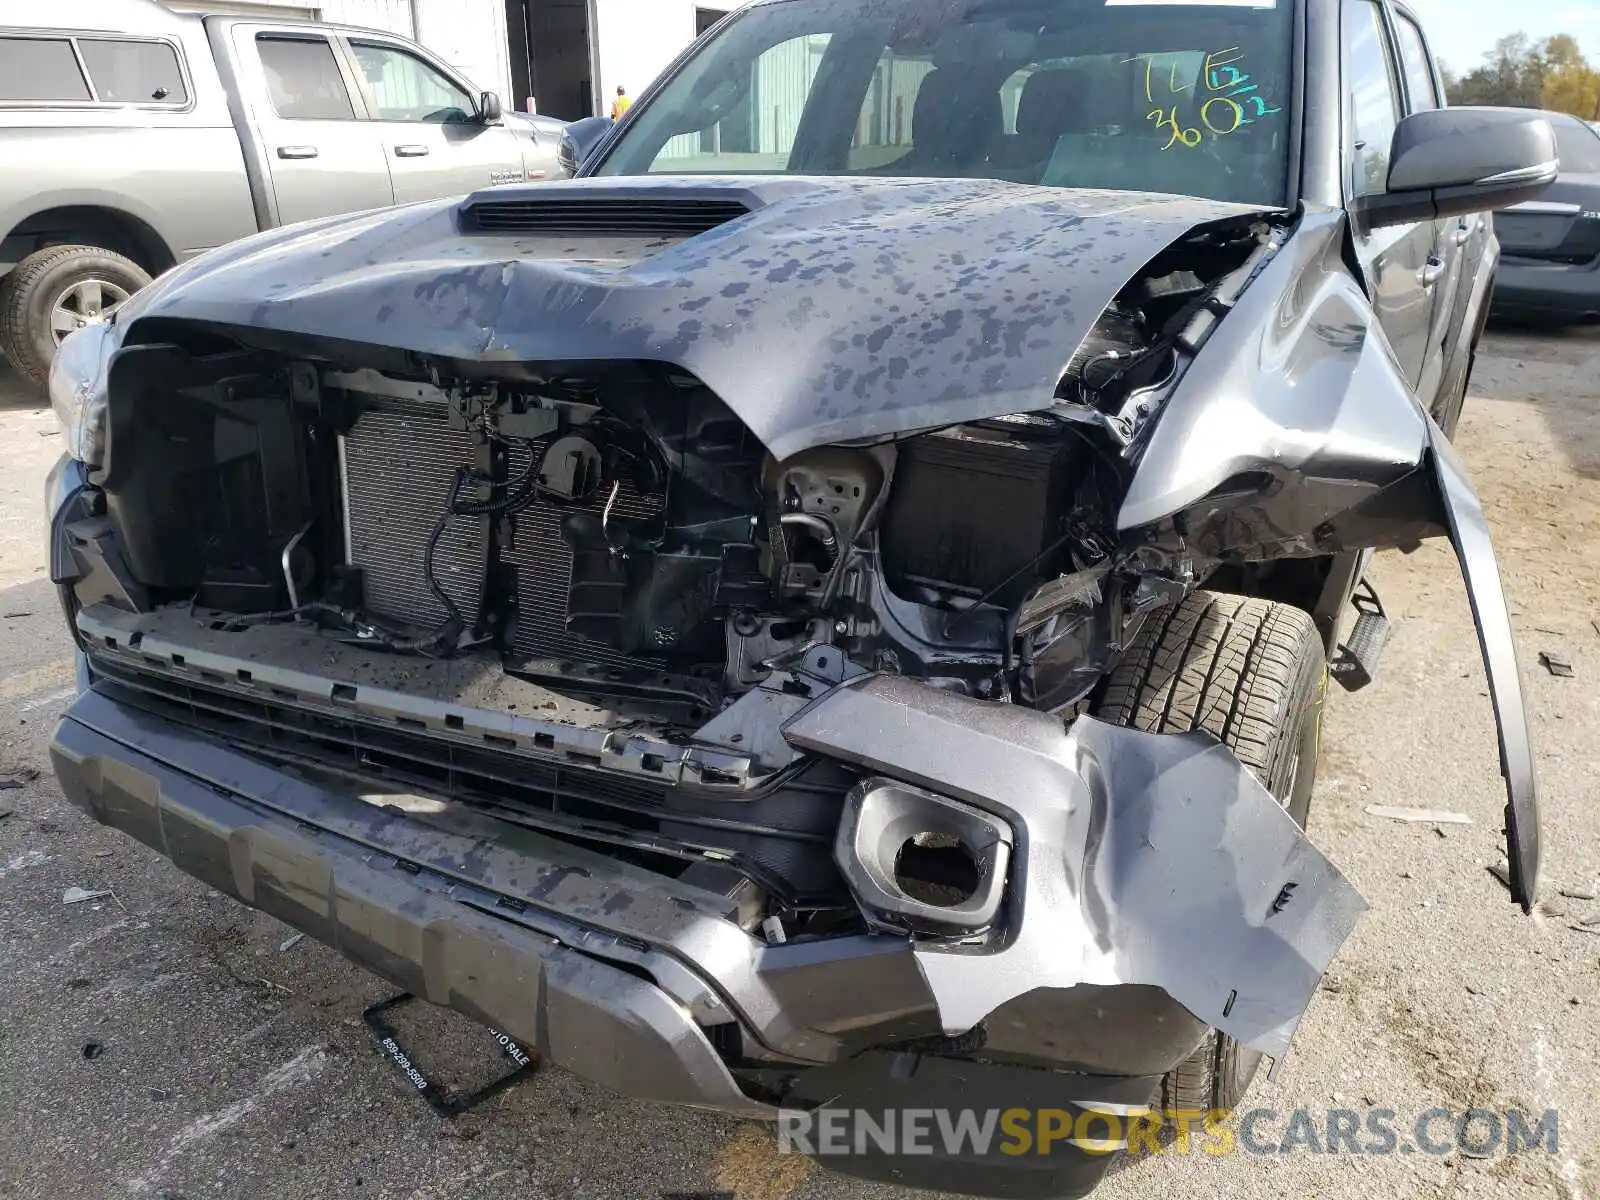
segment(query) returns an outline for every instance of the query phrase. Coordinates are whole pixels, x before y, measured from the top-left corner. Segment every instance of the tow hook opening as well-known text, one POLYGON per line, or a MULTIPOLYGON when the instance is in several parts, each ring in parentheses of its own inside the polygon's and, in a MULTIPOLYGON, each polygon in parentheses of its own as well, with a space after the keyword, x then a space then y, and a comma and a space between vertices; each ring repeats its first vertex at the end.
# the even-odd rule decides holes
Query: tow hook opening
POLYGON ((868 778, 851 790, 835 847, 835 860, 870 926, 886 931, 966 938, 987 931, 997 919, 1006 882, 1013 841, 1011 827, 992 815, 948 797, 885 778, 868 778))
POLYGON ((982 875, 978 852, 953 835, 931 832, 920 832, 905 840, 895 857, 893 878, 904 892, 915 899, 939 907, 951 908, 971 899, 981 886, 982 875))

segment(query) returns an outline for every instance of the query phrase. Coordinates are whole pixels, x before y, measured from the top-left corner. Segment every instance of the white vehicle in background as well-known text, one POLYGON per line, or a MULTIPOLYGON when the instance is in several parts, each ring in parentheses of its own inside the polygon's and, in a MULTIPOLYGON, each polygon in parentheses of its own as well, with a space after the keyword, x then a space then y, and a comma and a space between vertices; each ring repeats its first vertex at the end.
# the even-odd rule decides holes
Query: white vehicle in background
POLYGON ((502 110, 502 104, 415 42, 379 31, 298 21, 170 12, 152 0, 78 0, 59 6, 0 0, 0 352, 26 377, 42 387, 60 341, 78 328, 102 322, 152 277, 206 250, 276 225, 558 176, 562 121, 502 110))

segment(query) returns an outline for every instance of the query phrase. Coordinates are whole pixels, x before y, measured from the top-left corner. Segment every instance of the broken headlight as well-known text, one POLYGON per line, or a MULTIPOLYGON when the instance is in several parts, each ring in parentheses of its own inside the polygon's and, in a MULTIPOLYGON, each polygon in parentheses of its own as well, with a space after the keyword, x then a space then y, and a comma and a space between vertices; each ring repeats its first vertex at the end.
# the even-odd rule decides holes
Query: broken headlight
POLYGON ((120 345, 122 335, 115 324, 91 325, 73 333, 64 340, 57 353, 49 376, 49 393, 52 407, 62 427, 68 455, 90 466, 100 466, 104 456, 107 422, 107 382, 111 357, 120 345))

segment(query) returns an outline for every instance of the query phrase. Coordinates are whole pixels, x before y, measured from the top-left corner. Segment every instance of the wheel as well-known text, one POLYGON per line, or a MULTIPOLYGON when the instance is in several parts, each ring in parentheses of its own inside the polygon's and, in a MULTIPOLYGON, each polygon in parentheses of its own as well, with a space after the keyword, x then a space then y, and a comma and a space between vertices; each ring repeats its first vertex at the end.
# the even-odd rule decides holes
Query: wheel
POLYGON ((104 322, 121 303, 150 282, 150 276, 132 260, 107 249, 83 245, 58 245, 39 250, 19 262, 0 287, 0 348, 20 374, 42 388, 47 384, 50 367, 60 341, 76 329, 104 322))
MULTIPOLYGON (((1196 592, 1175 608, 1152 618, 1104 683, 1093 713, 1102 720, 1150 732, 1173 733, 1203 730, 1223 741, 1304 828, 1314 781, 1327 672, 1324 644, 1310 615, 1287 605, 1222 593, 1196 592)), ((1161 1101, 1164 1110, 1232 1111, 1243 1097, 1260 1064, 1261 1055, 1214 1029, 1200 1049, 1163 1079, 1161 1101)))

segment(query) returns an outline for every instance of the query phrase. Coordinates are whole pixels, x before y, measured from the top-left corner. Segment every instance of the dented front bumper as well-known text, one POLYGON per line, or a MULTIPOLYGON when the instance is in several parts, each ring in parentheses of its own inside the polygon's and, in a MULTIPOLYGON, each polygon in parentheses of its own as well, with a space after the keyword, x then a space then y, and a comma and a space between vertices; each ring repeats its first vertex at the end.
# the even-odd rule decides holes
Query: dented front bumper
POLYGON ((933 995, 945 1035, 965 1034, 1008 1004, 1036 991, 1081 986, 1156 986, 1204 1022, 1269 1055, 1282 1056, 1322 974, 1366 907, 1362 899, 1232 753, 1207 734, 1154 735, 1080 718, 1068 730, 1049 716, 1013 706, 988 704, 888 675, 844 685, 791 721, 786 735, 801 748, 928 788, 1004 820, 1015 838, 1005 910, 992 936, 980 943, 920 938, 909 946, 933 995))
POLYGON ((104 679, 81 696, 57 729, 51 753, 67 797, 96 817, 159 850, 192 875, 315 936, 400 986, 503 1028, 559 1063, 628 1095, 758 1116, 808 1091, 802 1078, 915 1046, 957 1053, 980 1028, 990 1062, 1079 1072, 1086 1102, 1130 1079, 1152 1080, 1187 1056, 1212 1025, 1270 1054, 1282 1054, 1322 972, 1364 907, 1357 895, 1235 759, 1211 738, 1151 736, 1080 719, 1070 730, 1031 710, 983 704, 886 676, 836 688, 790 722, 788 736, 798 746, 976 807, 1010 829, 1014 848, 995 925, 980 937, 855 936, 773 945, 744 932, 723 898, 546 837, 398 812, 391 797, 363 797, 346 781, 287 771, 147 710, 104 679))

